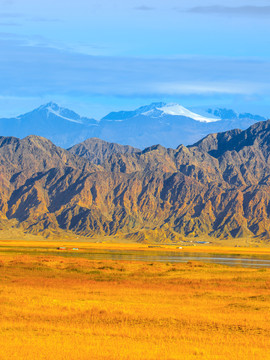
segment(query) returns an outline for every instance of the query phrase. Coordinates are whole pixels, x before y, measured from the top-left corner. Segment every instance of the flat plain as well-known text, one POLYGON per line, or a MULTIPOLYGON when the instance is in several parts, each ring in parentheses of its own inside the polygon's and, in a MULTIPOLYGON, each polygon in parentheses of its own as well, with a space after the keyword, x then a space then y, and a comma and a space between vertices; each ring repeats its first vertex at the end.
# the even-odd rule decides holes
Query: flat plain
MULTIPOLYGON (((71 359, 213 359, 270 359, 270 269, 266 268, 255 269, 209 264, 201 262, 171 263, 101 260, 88 260, 85 255, 88 251, 97 251, 98 246, 108 248, 106 244, 69 244, 70 249, 82 245, 86 250, 56 250, 56 243, 0 242, 0 359, 42 359, 46 360, 71 359)), ((269 249, 237 249, 239 253, 248 253, 269 254, 269 249)), ((133 247, 114 244, 109 247, 122 249, 133 247)), ((198 247, 197 252, 218 251, 198 247)), ((236 250, 230 249, 220 249, 219 251, 230 253, 236 250)), ((147 249, 137 245, 137 249, 147 249)))

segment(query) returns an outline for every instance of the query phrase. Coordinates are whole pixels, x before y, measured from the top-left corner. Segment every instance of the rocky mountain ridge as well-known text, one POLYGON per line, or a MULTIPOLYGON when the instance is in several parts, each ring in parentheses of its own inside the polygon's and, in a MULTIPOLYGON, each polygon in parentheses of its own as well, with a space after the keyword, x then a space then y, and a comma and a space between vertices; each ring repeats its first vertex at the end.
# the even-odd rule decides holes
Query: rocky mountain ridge
POLYGON ((235 130, 209 135, 191 146, 178 145, 177 149, 166 148, 159 145, 152 146, 142 150, 110 143, 97 139, 91 139, 68 150, 61 149, 45 138, 34 136, 24 138, 0 137, 0 210, 1 226, 7 226, 16 220, 19 225, 25 232, 50 236, 66 231, 79 235, 87 236, 119 234, 129 239, 143 241, 147 238, 165 241, 175 241, 202 236, 225 239, 246 237, 266 240, 270 237, 270 121, 257 122, 245 131, 235 130))

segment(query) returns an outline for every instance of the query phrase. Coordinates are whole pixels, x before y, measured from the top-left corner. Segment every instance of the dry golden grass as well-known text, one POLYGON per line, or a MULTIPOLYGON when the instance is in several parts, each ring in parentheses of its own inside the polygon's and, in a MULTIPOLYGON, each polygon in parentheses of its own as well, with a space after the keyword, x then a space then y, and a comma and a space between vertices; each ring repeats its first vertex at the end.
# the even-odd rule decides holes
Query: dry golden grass
MULTIPOLYGON (((46 240, 42 239, 36 240, 0 240, 0 248, 14 248, 23 247, 27 249, 32 248, 43 248, 55 250, 59 246, 64 246, 68 248, 76 247, 82 249, 99 250, 133 250, 138 251, 138 250, 163 252, 164 251, 175 251, 179 253, 178 247, 182 245, 162 245, 158 244, 153 248, 153 244, 125 243, 113 243, 106 240, 107 238, 101 237, 96 241, 89 242, 89 239, 85 239, 76 241, 72 240, 46 240)), ((259 247, 245 247, 224 246, 228 242, 224 242, 222 246, 218 245, 188 246, 182 248, 183 253, 184 252, 232 254, 252 254, 250 255, 259 254, 270 255, 270 244, 259 247)))
POLYGON ((165 359, 221 359, 252 359, 257 360, 270 359, 270 269, 251 269, 235 268, 199 263, 175 264, 115 261, 93 261, 82 258, 65 258, 61 256, 27 255, 20 249, 20 254, 0 253, 0 359, 42 359, 46 360, 71 359, 165 359))

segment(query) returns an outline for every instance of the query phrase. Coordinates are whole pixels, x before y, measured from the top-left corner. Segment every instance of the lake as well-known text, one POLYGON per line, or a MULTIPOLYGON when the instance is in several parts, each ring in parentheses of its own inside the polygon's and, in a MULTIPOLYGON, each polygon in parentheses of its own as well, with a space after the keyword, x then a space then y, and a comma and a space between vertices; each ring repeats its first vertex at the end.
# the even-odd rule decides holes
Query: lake
POLYGON ((207 263, 213 263, 231 266, 248 267, 261 268, 270 267, 270 256, 264 255, 236 255, 216 254, 181 252, 182 253, 170 252, 163 252, 129 251, 110 250, 99 253, 93 253, 89 252, 88 254, 84 253, 85 257, 89 259, 102 260, 108 259, 113 260, 139 261, 154 262, 177 263, 179 262, 184 263, 190 261, 201 261, 207 263))
POLYGON ((177 263, 184 263, 190 261, 201 261, 205 263, 212 263, 231 266, 254 268, 270 268, 270 255, 262 254, 228 254, 206 253, 186 252, 180 249, 177 251, 133 250, 118 250, 96 249, 78 249, 74 250, 67 248, 60 250, 50 248, 36 247, 19 247, 14 248, 0 247, 1 251, 0 252, 33 255, 49 255, 76 258, 85 258, 91 260, 114 260, 135 261, 154 262, 177 263))

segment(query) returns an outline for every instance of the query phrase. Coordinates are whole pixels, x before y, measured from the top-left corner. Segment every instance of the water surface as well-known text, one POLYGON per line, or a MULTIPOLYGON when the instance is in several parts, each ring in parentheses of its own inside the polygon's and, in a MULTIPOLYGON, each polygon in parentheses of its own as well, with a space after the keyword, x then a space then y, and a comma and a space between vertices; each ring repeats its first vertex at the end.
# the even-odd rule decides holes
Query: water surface
POLYGON ((47 255, 80 258, 85 258, 91 260, 114 260, 135 261, 154 262, 177 263, 185 263, 189 261, 201 261, 205 263, 212 263, 238 267, 259 268, 270 268, 270 255, 264 254, 227 254, 186 252, 183 250, 173 251, 137 250, 117 250, 95 249, 84 249, 74 250, 68 249, 64 250, 60 250, 49 248, 48 249, 40 247, 20 247, 12 248, 0 247, 1 253, 6 253, 34 255, 47 255))
POLYGON ((110 250, 100 253, 93 253, 85 254, 88 259, 103 260, 109 259, 112 260, 143 261, 152 262, 179 263, 185 263, 189 261, 201 261, 207 263, 212 263, 232 266, 247 267, 259 268, 270 267, 270 256, 266 255, 237 255, 215 254, 203 253, 205 254, 197 253, 182 252, 177 253, 173 252, 155 252, 157 253, 151 252, 151 253, 144 251, 129 251, 110 250))

